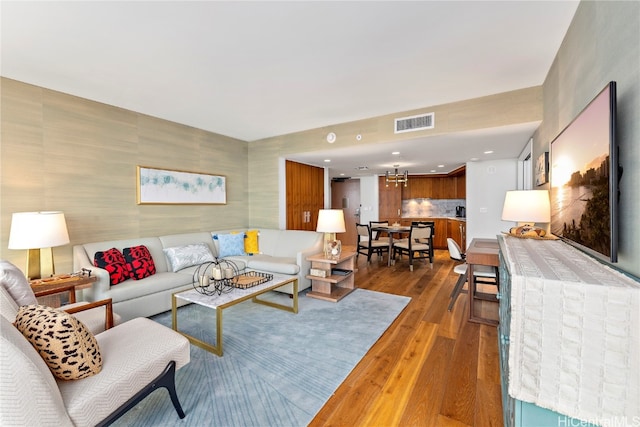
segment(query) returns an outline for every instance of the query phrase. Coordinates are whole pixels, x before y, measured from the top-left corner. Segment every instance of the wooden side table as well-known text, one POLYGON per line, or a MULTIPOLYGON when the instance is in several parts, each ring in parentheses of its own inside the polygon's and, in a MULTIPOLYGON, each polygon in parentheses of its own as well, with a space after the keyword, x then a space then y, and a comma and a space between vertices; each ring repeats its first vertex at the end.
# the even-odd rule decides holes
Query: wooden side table
MULTIPOLYGON (((59 275, 47 278, 31 280, 30 285, 36 297, 42 297, 68 292, 68 303, 76 303, 75 291, 91 287, 92 284, 97 281, 97 276, 72 275, 66 274, 64 275, 59 275)), ((55 297, 51 297, 47 300, 48 305, 62 306, 60 296, 55 297)))
POLYGON ((312 290, 306 294, 310 297, 335 302, 337 302, 356 289, 354 277, 355 271, 355 262, 356 252, 351 247, 347 249, 343 248, 343 251, 338 259, 328 259, 321 253, 308 257, 307 260, 311 262, 311 269, 316 269, 325 272, 326 277, 324 277, 308 274, 306 277, 311 280, 312 290), (341 270, 344 274, 336 274, 335 269, 341 270))

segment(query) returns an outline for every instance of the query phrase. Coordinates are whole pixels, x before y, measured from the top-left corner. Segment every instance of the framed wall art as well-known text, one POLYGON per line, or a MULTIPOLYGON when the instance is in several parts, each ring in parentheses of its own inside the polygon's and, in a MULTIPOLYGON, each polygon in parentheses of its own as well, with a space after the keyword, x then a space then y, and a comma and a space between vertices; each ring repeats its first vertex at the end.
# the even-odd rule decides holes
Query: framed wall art
POLYGON ((540 186, 548 182, 549 178, 549 152, 543 152, 537 159, 535 166, 535 182, 536 186, 540 186))
POLYGON ((176 170, 154 168, 143 166, 137 166, 137 204, 226 204, 226 176, 217 175, 176 170))

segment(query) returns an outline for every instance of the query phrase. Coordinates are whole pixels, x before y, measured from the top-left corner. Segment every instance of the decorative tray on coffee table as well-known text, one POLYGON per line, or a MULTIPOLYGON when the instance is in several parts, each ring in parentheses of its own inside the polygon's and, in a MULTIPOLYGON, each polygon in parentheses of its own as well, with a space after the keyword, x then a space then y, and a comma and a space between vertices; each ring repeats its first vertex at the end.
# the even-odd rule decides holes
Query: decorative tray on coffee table
POLYGON ((273 279, 273 275, 271 274, 254 271, 248 271, 244 273, 234 276, 231 280, 231 286, 238 288, 245 289, 267 282, 273 279))

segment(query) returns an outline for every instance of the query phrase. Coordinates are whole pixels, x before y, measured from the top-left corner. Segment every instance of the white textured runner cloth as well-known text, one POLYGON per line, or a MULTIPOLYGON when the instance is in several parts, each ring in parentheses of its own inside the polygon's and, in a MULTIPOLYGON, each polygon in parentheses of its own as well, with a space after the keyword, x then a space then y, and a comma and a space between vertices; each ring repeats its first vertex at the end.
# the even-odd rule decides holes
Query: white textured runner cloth
POLYGON ((632 424, 640 421, 640 284, 561 241, 521 239, 506 236, 504 240, 506 249, 505 258, 512 276, 509 366, 509 394, 514 398, 597 424, 606 425, 615 422, 632 424))

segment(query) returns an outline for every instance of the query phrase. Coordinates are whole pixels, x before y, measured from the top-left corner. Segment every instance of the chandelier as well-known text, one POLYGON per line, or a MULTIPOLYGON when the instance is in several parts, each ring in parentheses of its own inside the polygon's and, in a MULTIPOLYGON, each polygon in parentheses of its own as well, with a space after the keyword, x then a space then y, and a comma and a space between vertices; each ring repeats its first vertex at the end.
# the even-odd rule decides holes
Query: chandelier
POLYGON ((394 165, 395 169, 394 173, 392 174, 388 171, 386 171, 385 176, 386 179, 385 182, 386 187, 388 187, 390 183, 394 183, 397 188, 399 183, 404 183, 404 186, 407 187, 408 177, 408 172, 409 171, 405 170, 404 174, 399 174, 398 171, 397 165, 394 165))

